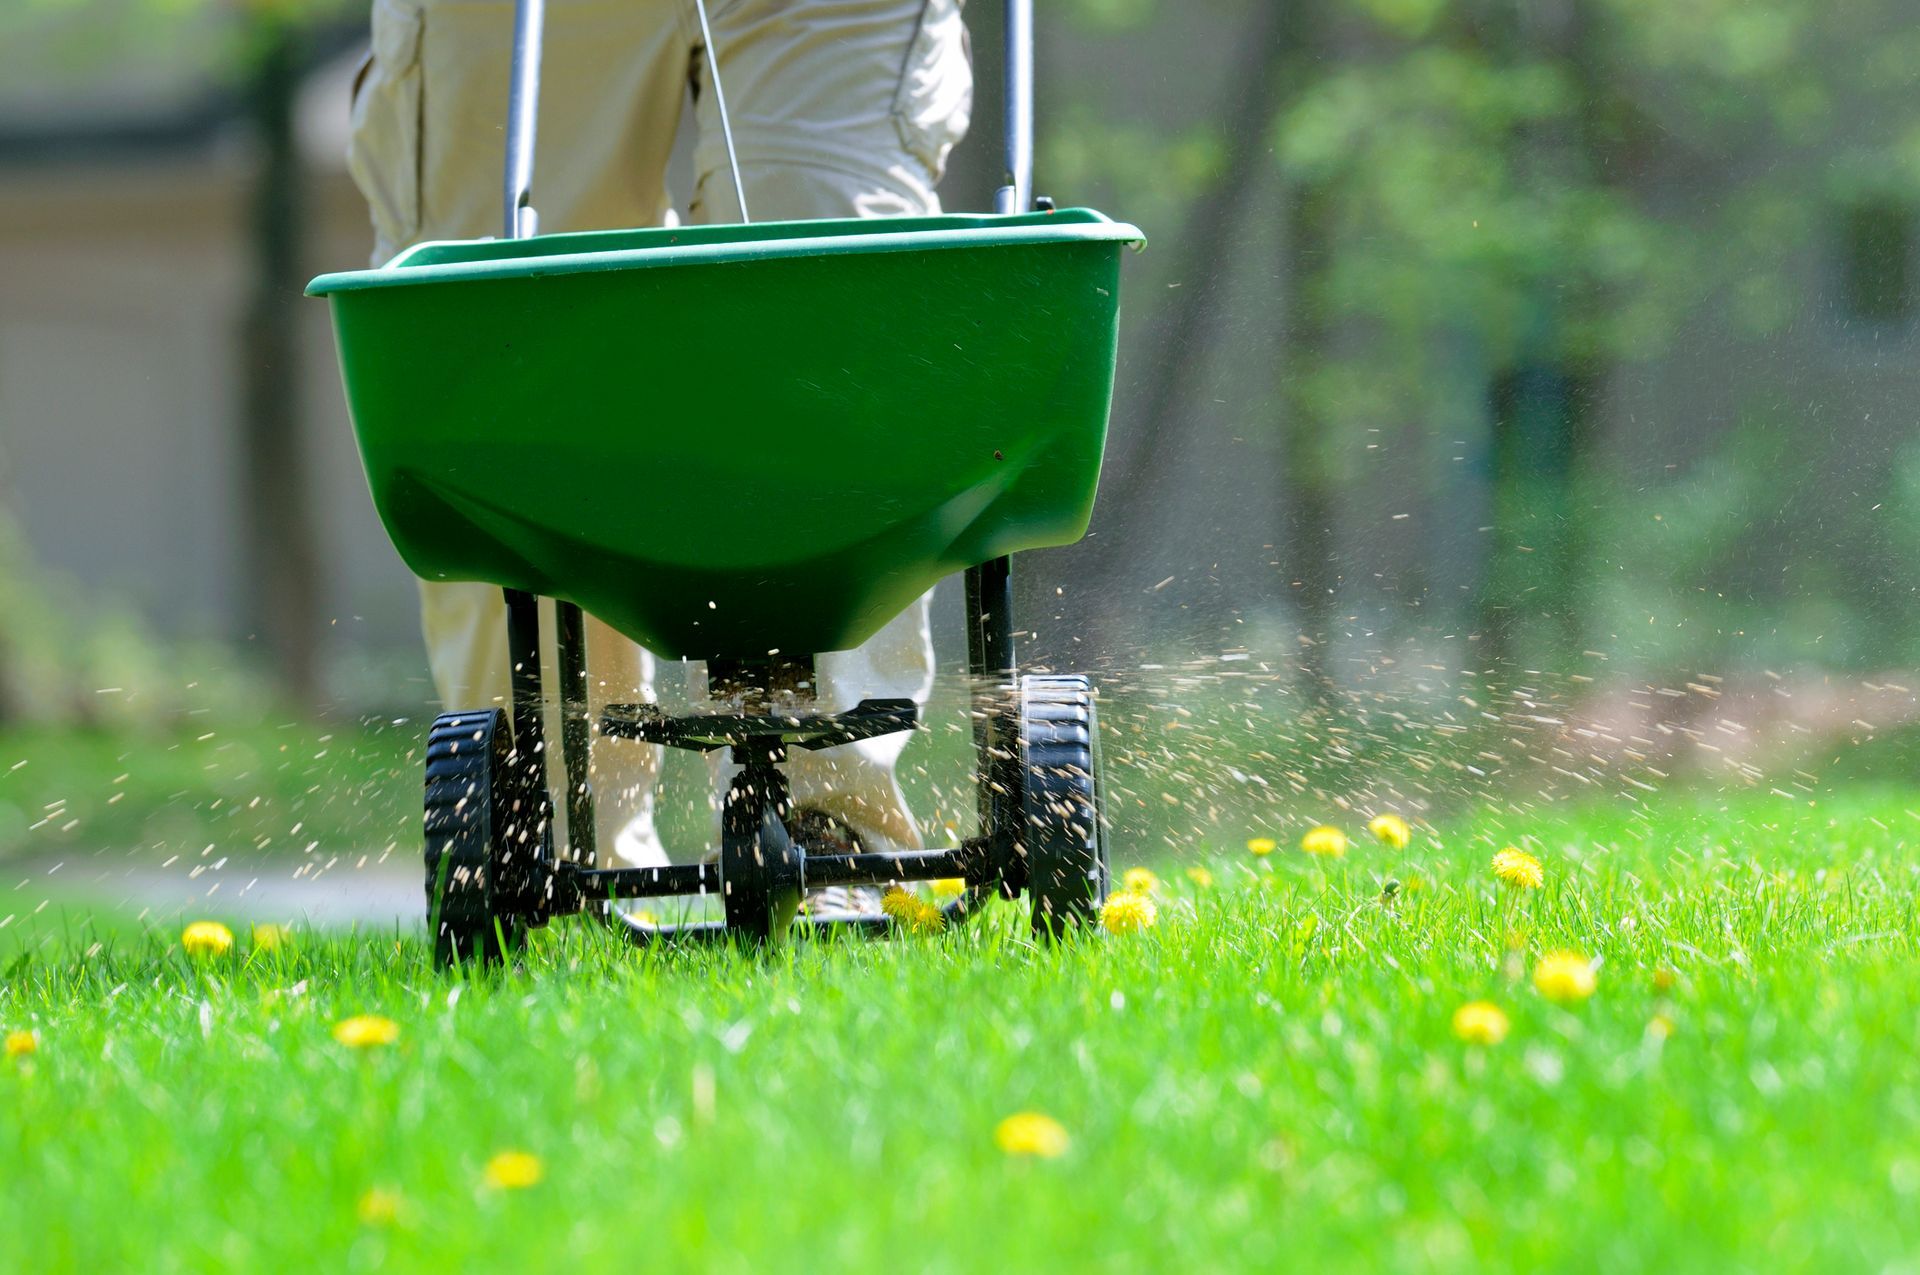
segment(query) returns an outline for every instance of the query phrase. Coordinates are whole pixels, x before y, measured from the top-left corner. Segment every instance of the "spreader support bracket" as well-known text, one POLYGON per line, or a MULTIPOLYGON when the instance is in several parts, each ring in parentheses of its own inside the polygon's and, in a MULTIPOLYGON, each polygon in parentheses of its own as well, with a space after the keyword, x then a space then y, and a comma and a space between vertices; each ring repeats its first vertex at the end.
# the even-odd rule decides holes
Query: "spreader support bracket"
POLYGON ((769 740, 814 751, 913 729, 919 724, 918 706, 910 699, 866 699, 853 708, 837 714, 801 713, 700 713, 672 716, 653 704, 609 705, 603 713, 599 727, 603 735, 705 752, 769 740))

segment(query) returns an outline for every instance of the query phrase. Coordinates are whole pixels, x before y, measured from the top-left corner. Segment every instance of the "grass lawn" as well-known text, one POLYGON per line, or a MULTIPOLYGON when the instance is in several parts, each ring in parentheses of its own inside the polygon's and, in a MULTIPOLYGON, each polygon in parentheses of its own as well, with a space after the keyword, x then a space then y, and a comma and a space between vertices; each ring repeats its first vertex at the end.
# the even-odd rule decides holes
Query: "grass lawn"
POLYGON ((173 934, 76 930, 6 958, 0 1030, 37 1033, 37 1049, 0 1062, 0 1253, 11 1270, 387 1269, 1028 1270, 1530 1269, 1880 1270, 1920 1264, 1920 922, 1915 913, 1920 794, 1861 789, 1819 799, 1688 797, 1464 817, 1396 851, 1358 842, 1343 860, 1312 860, 1295 850, 1209 861, 1210 888, 1187 879, 1191 859, 1165 862, 1157 927, 1036 951, 1010 904, 959 934, 790 950, 765 960, 724 951, 639 954, 584 924, 542 932, 519 971, 467 981, 433 974, 418 936, 296 934, 285 947, 189 961, 173 934), (1531 985, 1539 956, 1564 947, 1599 963, 1592 997, 1557 1005, 1531 985), (1057 1158, 1010 1155, 995 1144, 1002 1118, 1029 1110, 1057 1119, 1068 1141, 1057 1158), (1520 838, 1544 862, 1545 886, 1522 894, 1495 885, 1491 853, 1520 838), (1476 999, 1500 1005, 1511 1030, 1492 1046, 1456 1039, 1454 1012, 1476 999), (359 1013, 391 1017, 398 1039, 358 1050, 335 1041, 334 1024, 359 1013), (487 1183, 488 1160, 510 1149, 537 1156, 543 1180, 517 1190, 487 1183))

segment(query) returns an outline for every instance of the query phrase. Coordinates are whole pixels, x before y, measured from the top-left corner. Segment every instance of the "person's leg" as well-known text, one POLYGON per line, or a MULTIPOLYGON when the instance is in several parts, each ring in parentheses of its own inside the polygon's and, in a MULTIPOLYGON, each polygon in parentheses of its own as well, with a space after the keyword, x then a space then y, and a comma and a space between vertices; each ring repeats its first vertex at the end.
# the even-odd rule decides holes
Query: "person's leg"
MULTIPOLYGON (((495 705, 508 708, 509 660, 504 600, 499 587, 479 583, 419 581, 422 628, 438 698, 444 710, 495 705)), ((654 798, 660 764, 660 748, 631 741, 599 741, 593 745, 592 779, 596 797, 596 835, 598 848, 638 867, 665 863, 655 823, 654 798)), ((640 702, 651 698, 654 664, 651 654, 589 615, 586 630, 589 659, 589 713, 596 722, 607 704, 640 702)), ((557 810, 564 811, 563 776, 558 772, 560 720, 554 710, 559 685, 556 658, 554 605, 550 599, 540 600, 543 683, 548 699, 547 738, 554 744, 549 778, 557 810)))
MULTIPOLYGON (((501 191, 514 0, 374 0, 371 60, 355 90, 348 166, 368 199, 376 233, 375 264, 417 241, 499 235, 503 216, 501 191)), ((681 0, 548 0, 533 201, 547 232, 657 224, 669 209, 663 175, 683 103, 691 36, 681 0)), ((422 625, 436 688, 446 710, 507 703, 509 675, 504 601, 494 585, 421 581, 422 625)), ((659 749, 622 740, 594 746, 600 846, 640 862, 662 861, 651 815, 659 749)), ((590 708, 650 697, 651 661, 635 644, 596 620, 588 626, 590 708)), ((553 662, 551 602, 542 604, 545 686, 552 701, 558 684, 553 662)))
MULTIPOLYGON (((958 0, 718 0, 709 11, 750 214, 754 221, 938 213, 934 190, 949 150, 965 134, 971 105, 972 71, 958 0)), ((921 840, 894 773, 908 736, 896 735, 838 749, 793 753, 788 770, 796 805, 820 810, 851 827, 873 849, 917 847, 921 840)), ((928 698, 934 673, 926 596, 857 650, 820 654, 817 665, 822 709, 845 709, 864 697, 928 698)), ((707 63, 696 56, 697 182, 690 211, 695 222, 739 219, 713 94, 704 91, 707 63)))
MULTIPOLYGON (((355 89, 348 162, 370 206, 377 240, 376 263, 417 241, 498 236, 502 227, 502 179, 514 0, 373 0, 372 56, 355 89)), ((670 207, 663 177, 685 97, 689 33, 681 0, 548 0, 539 104, 534 199, 544 233, 660 224, 670 207)))

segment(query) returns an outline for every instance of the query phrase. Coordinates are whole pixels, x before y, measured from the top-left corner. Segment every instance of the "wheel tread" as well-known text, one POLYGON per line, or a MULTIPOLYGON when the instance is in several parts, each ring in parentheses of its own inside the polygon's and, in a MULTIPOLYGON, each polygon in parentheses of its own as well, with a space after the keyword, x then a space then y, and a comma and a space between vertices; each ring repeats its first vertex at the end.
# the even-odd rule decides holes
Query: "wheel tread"
POLYGON ((430 728, 426 752, 424 800, 425 884, 436 964, 498 956, 501 935, 513 946, 525 930, 509 903, 496 859, 495 832, 507 793, 506 734, 508 729, 504 712, 495 709, 442 714, 430 728))
POLYGON ((1099 813, 1097 724, 1092 683, 1082 675, 1027 675, 1020 682, 1020 745, 1024 781, 1022 842, 1027 856, 1033 925, 1036 933, 1047 935, 1092 922, 1108 887, 1108 871, 1099 813))

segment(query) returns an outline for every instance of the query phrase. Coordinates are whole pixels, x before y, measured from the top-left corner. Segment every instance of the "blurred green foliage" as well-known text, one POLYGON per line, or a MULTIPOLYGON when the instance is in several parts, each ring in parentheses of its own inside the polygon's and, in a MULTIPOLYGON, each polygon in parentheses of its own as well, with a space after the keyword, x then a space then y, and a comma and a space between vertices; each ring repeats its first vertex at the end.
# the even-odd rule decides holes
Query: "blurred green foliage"
POLYGON ((98 80, 104 67, 123 71, 137 83, 175 76, 189 82, 233 84, 242 76, 260 31, 354 18, 366 11, 368 0, 18 0, 0 7, 0 85, 12 93, 98 80))
MULTIPOLYGON (((1881 362, 1911 362, 1914 319, 1899 306, 1914 268, 1898 222, 1920 205, 1920 27, 1901 0, 1706 0, 1680 5, 1654 0, 1301 0, 1264 75, 1281 80, 1272 118, 1235 120, 1257 78, 1194 87, 1216 104, 1204 118, 1169 127, 1088 106, 1059 115, 1042 155, 1062 187, 1103 177, 1129 215, 1156 229, 1160 251, 1191 254, 1170 272, 1186 279, 1243 259, 1275 214, 1289 226, 1278 282, 1281 368, 1272 400, 1245 424, 1275 437, 1289 503, 1327 510, 1367 503, 1379 448, 1397 448, 1426 458, 1394 507, 1458 499, 1461 425, 1490 517, 1477 590, 1458 619, 1500 658, 1553 669, 1584 647, 1627 642, 1643 666, 1798 660, 1855 667, 1920 659, 1920 606, 1905 578, 1920 543, 1920 460, 1900 391, 1865 384, 1881 362), (1244 217, 1231 242, 1183 243, 1179 227, 1230 185, 1221 167, 1235 128, 1261 128, 1275 195, 1244 217), (1860 241, 1879 245, 1861 291, 1878 314, 1849 313, 1832 284, 1847 218, 1864 205, 1886 214, 1860 241)), ((1136 0, 1081 0, 1068 7, 1077 36, 1117 50, 1140 39, 1173 41, 1198 12, 1256 39, 1270 11, 1260 2, 1191 7, 1136 0)), ((1358 563, 1283 567, 1311 593, 1342 591, 1358 563)))

